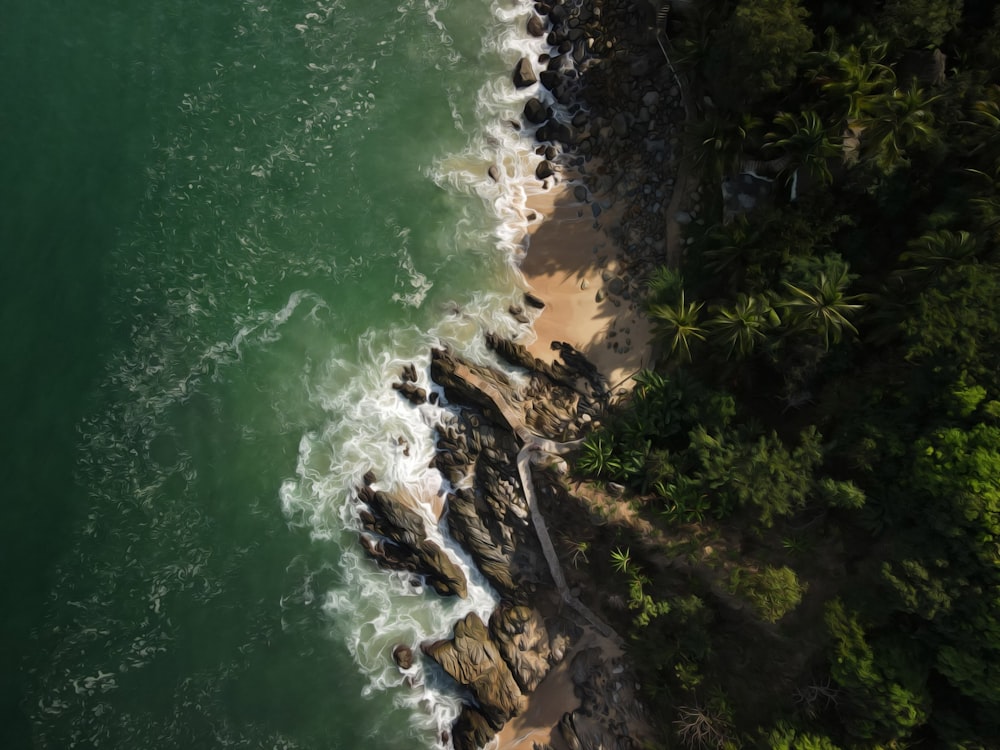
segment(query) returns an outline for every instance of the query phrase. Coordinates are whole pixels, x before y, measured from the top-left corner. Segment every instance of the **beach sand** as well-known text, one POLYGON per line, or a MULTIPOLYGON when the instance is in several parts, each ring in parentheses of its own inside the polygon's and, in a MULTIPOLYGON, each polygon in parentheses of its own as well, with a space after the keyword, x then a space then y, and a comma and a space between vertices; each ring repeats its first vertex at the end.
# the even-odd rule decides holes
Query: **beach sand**
MULTIPOLYGON (((572 187, 564 181, 548 191, 530 196, 527 206, 543 217, 543 221, 534 224, 527 240, 527 252, 520 268, 527 288, 544 301, 546 306, 533 324, 537 339, 528 345, 529 352, 543 361, 553 362, 558 354, 551 347, 553 340, 569 343, 587 357, 605 378, 612 391, 631 388, 630 376, 650 365, 651 328, 635 302, 614 293, 620 266, 619 249, 607 232, 619 221, 620 208, 612 204, 595 219, 591 202, 580 202, 574 197, 572 187)), ((601 201, 595 195, 590 201, 601 201)))
MULTIPOLYGON (((551 347, 553 340, 569 343, 585 355, 598 369, 614 392, 631 389, 631 375, 650 365, 651 328, 635 302, 607 292, 610 281, 617 274, 619 249, 608 234, 620 217, 616 206, 602 209, 596 220, 590 204, 575 199, 571 185, 564 182, 545 192, 530 196, 527 206, 543 219, 535 223, 526 242, 527 252, 520 268, 526 287, 546 304, 533 325, 537 338, 527 347, 534 356, 551 363, 558 355, 551 347)), ((510 720, 496 737, 494 750, 533 750, 535 743, 551 745, 555 750, 569 750, 557 727, 563 715, 581 706, 571 678, 570 665, 575 652, 593 645, 600 645, 608 662, 621 654, 612 643, 585 626, 585 633, 560 663, 554 666, 535 692, 529 695, 526 712, 510 720)))
POLYGON ((559 663, 553 667, 535 691, 528 696, 528 705, 525 712, 509 720, 496 737, 496 750, 533 750, 536 744, 549 745, 555 750, 570 750, 557 727, 563 715, 580 707, 581 702, 575 693, 570 668, 573 658, 579 652, 594 645, 600 647, 605 659, 609 661, 621 655, 621 650, 587 626, 585 633, 559 663))

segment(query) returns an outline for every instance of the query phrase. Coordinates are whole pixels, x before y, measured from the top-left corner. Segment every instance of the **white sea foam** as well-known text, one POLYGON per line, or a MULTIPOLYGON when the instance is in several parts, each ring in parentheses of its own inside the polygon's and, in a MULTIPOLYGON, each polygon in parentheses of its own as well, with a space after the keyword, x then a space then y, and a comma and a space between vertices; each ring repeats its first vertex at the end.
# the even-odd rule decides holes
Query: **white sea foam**
POLYGON ((478 92, 475 117, 480 126, 470 139, 466 150, 441 160, 429 173, 440 186, 464 193, 477 195, 490 207, 497 221, 494 230, 497 246, 516 265, 523 256, 530 224, 541 220, 527 209, 528 199, 547 190, 534 175, 541 158, 535 152, 534 134, 538 127, 525 122, 518 130, 511 123, 520 123, 523 108, 529 97, 537 97, 547 106, 552 106, 555 119, 568 121, 569 115, 539 83, 518 91, 512 84, 509 71, 522 56, 534 61, 550 48, 544 40, 526 34, 526 23, 533 11, 528 3, 517 3, 512 8, 495 4, 492 10, 496 23, 493 34, 484 39, 484 48, 499 56, 505 65, 504 74, 486 82, 478 92), (488 176, 488 169, 497 166, 499 179, 495 181, 488 176))
POLYGON ((453 692, 442 687, 439 675, 427 674, 419 659, 404 673, 397 669, 390 654, 399 643, 417 649, 422 641, 447 637, 454 622, 473 610, 486 620, 495 605, 495 596, 466 555, 447 537, 432 510, 445 491, 440 474, 429 466, 434 453, 433 428, 442 417, 442 409, 429 404, 413 407, 388 386, 406 364, 415 363, 419 385, 429 389, 429 348, 439 343, 436 335, 411 328, 387 333, 370 331, 360 339, 355 357, 334 357, 326 364, 326 375, 311 397, 332 417, 321 431, 302 437, 296 479, 285 482, 280 492, 287 517, 307 525, 316 540, 334 540, 341 544, 338 585, 325 593, 324 609, 367 681, 364 694, 392 689, 395 704, 412 710, 414 724, 429 736, 439 737, 457 715, 459 704, 453 692), (380 571, 364 556, 357 541, 358 505, 353 492, 369 469, 378 476, 376 487, 411 498, 424 517, 428 535, 463 569, 469 581, 467 600, 444 599, 416 584, 410 574, 380 571))
MULTIPOLYGON (((359 145, 344 132, 365 127, 377 103, 374 64, 365 55, 343 56, 343 36, 330 33, 333 10, 318 6, 286 31, 313 55, 302 69, 314 78, 291 101, 262 86, 259 103, 226 100, 225 76, 248 69, 241 58, 227 59, 212 72, 217 79, 182 97, 183 124, 158 151, 163 162, 150 166, 141 220, 115 260, 129 284, 115 324, 130 332, 129 344, 112 357, 105 387, 114 403, 81 425, 83 447, 79 469, 93 497, 78 543, 61 564, 60 611, 71 612, 43 666, 36 696, 39 714, 68 717, 77 743, 113 744, 110 726, 144 746, 173 746, 193 722, 209 717, 218 745, 249 745, 250 732, 227 720, 225 682, 244 668, 238 657, 187 674, 163 696, 178 712, 171 722, 109 699, 139 671, 170 656, 178 641, 182 607, 219 607, 227 584, 263 541, 243 538, 223 547, 209 530, 241 533, 222 524, 233 498, 212 483, 257 467, 245 465, 205 477, 238 452, 225 442, 251 442, 255 422, 226 423, 228 407, 276 412, 262 427, 301 432, 294 476, 280 487, 280 502, 290 523, 308 528, 318 550, 290 563, 281 600, 248 606, 241 656, 270 643, 274 630, 266 615, 280 607, 280 627, 293 631, 321 605, 324 624, 350 651, 370 694, 385 692, 409 710, 421 737, 440 737, 460 710, 454 684, 419 661, 402 675, 391 660, 393 646, 449 636, 453 623, 470 610, 487 619, 496 601, 486 582, 436 520, 432 509, 447 489, 430 466, 441 408, 410 405, 389 387, 406 363, 416 364, 420 386, 430 389, 428 349, 444 343, 472 361, 497 363, 482 339, 484 329, 521 337, 529 330, 506 312, 519 299, 513 272, 496 262, 497 278, 450 304, 429 280, 469 247, 515 260, 528 225, 526 200, 538 187, 530 130, 518 133, 504 121, 517 119, 530 91, 517 92, 501 70, 478 91, 471 117, 459 86, 447 90, 452 122, 468 144, 426 171, 454 203, 476 202, 476 210, 458 210, 439 266, 409 245, 405 229, 388 247, 332 248, 319 237, 310 252, 288 253, 278 240, 303 209, 282 195, 283 184, 293 193, 322 160, 335 160, 349 187, 359 145), (430 536, 461 566, 470 582, 467 600, 444 599, 414 584, 411 576, 380 571, 360 552, 355 489, 368 469, 376 471, 379 488, 426 500, 421 507, 430 536), (320 293, 305 290, 311 276, 347 287, 387 261, 397 264, 398 276, 385 301, 396 300, 405 323, 334 344, 327 353, 313 341, 342 323, 320 293), (249 364, 300 337, 309 340, 296 384, 323 417, 284 414, 271 381, 259 382, 249 364), (238 379, 253 397, 227 390, 238 379), (494 163, 502 173, 495 183, 485 175, 494 163), (92 722, 113 711, 116 722, 92 722), (482 227, 483 206, 493 223, 482 227)), ((545 45, 522 32, 531 6, 496 7, 483 44, 456 48, 445 22, 447 5, 416 1, 399 8, 400 17, 422 10, 445 46, 440 62, 454 67, 472 48, 487 68, 509 69, 520 55, 537 56, 545 45)), ((238 35, 263 47, 273 32, 267 7, 248 1, 238 35)), ((372 212, 371 195, 354 195, 348 186, 343 195, 354 211, 372 212)), ((399 33, 390 27, 371 54, 389 56, 399 33)), ((265 515, 255 503, 274 503, 265 491, 238 512, 265 515)), ((289 741, 275 734, 270 744, 289 747, 289 741)))
MULTIPOLYGON (((463 551, 449 538, 433 513, 446 489, 439 473, 429 467, 434 453, 434 426, 445 417, 440 408, 426 404, 415 408, 388 387, 408 362, 416 365, 419 386, 429 389, 429 348, 445 343, 472 361, 498 363, 483 341, 484 329, 513 337, 528 334, 528 325, 517 323, 506 311, 518 296, 513 271, 500 290, 482 290, 463 302, 446 304, 438 322, 427 332, 412 328, 366 333, 353 351, 334 352, 310 397, 330 416, 323 428, 302 436, 295 479, 287 481, 280 491, 287 517, 307 526, 315 539, 340 542, 339 584, 326 592, 324 607, 367 681, 366 693, 392 689, 395 703, 413 710, 414 724, 438 738, 456 718, 461 703, 437 670, 427 671, 419 659, 404 673, 395 667, 390 654, 397 643, 414 647, 427 639, 447 637, 456 620, 473 610, 486 620, 497 602, 494 594, 463 551), (417 500, 430 535, 464 571, 470 583, 468 600, 443 599, 415 584, 412 575, 377 570, 357 545, 358 506, 353 494, 369 469, 379 478, 375 487, 417 500)), ((518 119, 528 95, 546 96, 545 92, 515 90, 508 76, 486 82, 475 99, 476 125, 463 152, 442 157, 427 174, 447 192, 480 200, 493 216, 493 227, 477 227, 473 222, 459 221, 454 231, 473 237, 489 231, 492 245, 515 266, 529 225, 527 198, 542 189, 533 173, 538 161, 530 133, 517 132, 508 122, 518 119), (501 178, 495 182, 486 175, 490 165, 498 165, 501 178)), ((545 49, 544 42, 528 36, 524 29, 531 7, 523 3, 514 8, 493 7, 494 20, 484 44, 490 54, 498 54, 507 70, 522 54, 534 58, 545 49)), ((413 291, 393 294, 395 301, 419 307, 426 298, 430 283, 414 267, 403 237, 399 258, 400 280, 413 291)), ((448 36, 430 3, 428 17, 448 36)), ((453 119, 461 130, 466 126, 452 101, 453 119)))

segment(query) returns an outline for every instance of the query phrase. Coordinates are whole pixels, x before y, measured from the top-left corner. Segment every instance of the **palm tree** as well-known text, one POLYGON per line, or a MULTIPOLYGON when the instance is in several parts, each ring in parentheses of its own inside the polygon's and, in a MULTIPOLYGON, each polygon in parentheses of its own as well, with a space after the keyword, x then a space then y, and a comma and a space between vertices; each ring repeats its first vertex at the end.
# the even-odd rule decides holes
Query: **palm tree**
POLYGON ((906 266, 895 273, 902 278, 911 277, 925 278, 941 273, 950 266, 976 262, 982 247, 977 238, 967 231, 935 230, 926 233, 908 243, 908 250, 900 254, 900 259, 906 266))
POLYGON ((748 143, 763 125, 763 121, 749 114, 744 114, 735 119, 736 115, 726 115, 716 111, 712 111, 690 125, 688 134, 696 164, 712 177, 721 177, 733 171, 739 167, 748 143))
POLYGON ((704 305, 699 302, 686 303, 683 289, 676 305, 657 304, 650 307, 650 315, 654 322, 656 332, 670 344, 670 354, 680 356, 682 361, 691 361, 691 343, 705 340, 705 331, 699 324, 700 312, 704 305))
POLYGON ((702 243, 701 255, 705 269, 717 277, 725 277, 728 284, 736 286, 747 263, 748 256, 752 256, 760 239, 761 231, 768 223, 757 220, 751 222, 745 214, 739 214, 727 224, 719 224, 708 230, 702 243))
POLYGON ((789 157, 787 166, 781 172, 789 177, 800 168, 804 168, 811 175, 825 184, 831 183, 834 179, 829 167, 829 160, 841 155, 842 146, 840 137, 831 134, 830 129, 815 111, 808 110, 799 114, 784 112, 779 113, 774 120, 774 129, 765 136, 765 150, 777 151, 789 157))
POLYGON ((890 173, 900 166, 909 163, 907 152, 914 149, 925 150, 939 144, 942 138, 936 127, 934 114, 930 107, 942 96, 930 96, 914 82, 906 91, 897 90, 876 100, 870 114, 859 120, 863 129, 861 140, 863 154, 872 159, 883 172, 890 173))
POLYGON ((900 323, 909 317, 911 305, 900 277, 898 273, 890 276, 877 292, 869 293, 864 297, 868 303, 864 318, 866 343, 879 347, 887 346, 901 334, 900 323))
POLYGON ((740 359, 744 359, 752 353, 758 344, 766 338, 767 332, 781 323, 775 310, 766 300, 760 297, 753 297, 740 293, 733 308, 715 307, 716 316, 709 321, 709 329, 714 338, 724 345, 728 345, 727 358, 733 358, 734 353, 740 359))
POLYGON ((817 72, 816 76, 821 82, 824 103, 831 108, 828 119, 839 119, 849 127, 854 121, 864 118, 877 99, 892 92, 897 84, 893 70, 882 63, 886 52, 886 44, 858 46, 851 45, 841 53, 834 52, 829 55, 832 65, 817 72))
POLYGON ((846 295, 846 291, 850 281, 847 264, 829 262, 825 271, 820 271, 814 283, 805 288, 786 282, 783 283, 792 296, 779 304, 787 311, 789 321, 794 329, 810 331, 822 336, 825 348, 829 349, 831 341, 839 344, 845 330, 858 334, 850 319, 862 306, 856 303, 859 297, 846 295))
POLYGON ((984 98, 974 101, 964 114, 964 119, 959 120, 956 124, 957 137, 950 144, 957 152, 968 158, 986 151, 993 157, 985 159, 987 163, 994 161, 1000 156, 1000 94, 995 87, 991 87, 982 92, 984 98))

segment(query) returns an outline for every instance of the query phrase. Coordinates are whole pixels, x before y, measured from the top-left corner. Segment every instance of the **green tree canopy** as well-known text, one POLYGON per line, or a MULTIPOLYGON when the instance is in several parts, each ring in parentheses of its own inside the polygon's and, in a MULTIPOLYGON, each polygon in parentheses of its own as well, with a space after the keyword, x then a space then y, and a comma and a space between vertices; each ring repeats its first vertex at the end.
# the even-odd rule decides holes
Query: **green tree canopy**
POLYGON ((807 13, 798 0, 741 0, 730 17, 715 33, 706 62, 706 73, 712 92, 720 105, 733 109, 739 109, 781 90, 794 80, 799 62, 812 43, 813 34, 805 23, 807 13))
POLYGON ((887 0, 878 19, 878 24, 885 38, 897 41, 900 45, 911 48, 941 45, 946 35, 956 28, 961 19, 964 0, 887 0))

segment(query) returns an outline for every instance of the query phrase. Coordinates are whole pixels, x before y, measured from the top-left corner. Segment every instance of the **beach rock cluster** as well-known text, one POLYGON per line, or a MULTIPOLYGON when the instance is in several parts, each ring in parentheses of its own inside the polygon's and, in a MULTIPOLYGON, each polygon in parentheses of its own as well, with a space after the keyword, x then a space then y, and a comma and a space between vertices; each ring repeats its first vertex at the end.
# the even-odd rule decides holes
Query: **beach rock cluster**
MULTIPOLYGON (((499 368, 468 362, 443 349, 432 351, 430 377, 441 390, 448 408, 441 408, 434 465, 454 489, 447 495, 444 525, 498 592, 501 601, 486 622, 473 612, 456 623, 451 637, 421 644, 397 644, 391 655, 402 672, 412 669, 418 651, 468 691, 470 698, 449 734, 455 750, 473 750, 487 744, 510 718, 524 711, 529 696, 584 632, 559 595, 532 521, 517 463, 523 442, 536 435, 558 441, 577 439, 602 408, 603 390, 593 384, 590 365, 571 346, 560 349, 561 361, 550 365, 533 358, 521 345, 487 334, 488 346, 511 367, 521 369, 527 374, 516 383, 499 368)), ((361 505, 362 545, 380 565, 411 572, 441 595, 465 596, 467 584, 463 573, 428 535, 424 519, 409 499, 376 489, 377 479, 370 471, 356 494, 361 505)), ((564 717, 560 730, 572 747, 622 748, 622 711, 639 712, 633 697, 609 693, 606 703, 588 702, 564 717)), ((584 680, 594 688, 608 683, 617 664, 600 665, 602 661, 592 655, 584 680)), ((592 694, 576 688, 582 700, 592 694)), ((404 372, 403 382, 416 382, 404 372)))
POLYGON ((360 513, 363 528, 367 533, 361 535, 361 543, 367 553, 381 566, 389 569, 410 571, 418 575, 439 594, 467 597, 467 582, 464 574, 435 542, 428 539, 422 516, 398 498, 366 486, 358 490, 358 499, 366 506, 360 513))
POLYGON ((578 201, 588 204, 596 224, 615 202, 626 205, 620 225, 611 229, 619 251, 611 277, 599 292, 627 305, 643 295, 645 282, 653 270, 666 262, 667 216, 676 186, 684 111, 680 83, 673 74, 656 38, 656 17, 653 4, 639 0, 555 0, 537 3, 527 23, 529 33, 545 37, 552 49, 535 60, 519 59, 513 75, 515 85, 526 89, 539 82, 523 110, 524 129, 533 129, 542 159, 535 174, 542 180, 558 175, 582 181, 573 192, 578 201))
POLYGON ((453 638, 422 646, 424 652, 473 694, 475 705, 465 705, 451 735, 456 750, 483 747, 510 717, 523 710, 525 696, 534 690, 565 651, 565 639, 575 626, 559 617, 552 579, 528 516, 528 509, 515 462, 520 448, 518 436, 530 420, 533 426, 576 435, 576 408, 583 398, 570 386, 575 384, 568 366, 550 367, 535 360, 520 346, 490 335, 490 346, 509 357, 512 365, 529 368, 529 384, 523 390, 514 387, 509 378, 497 369, 470 364, 441 349, 432 353, 431 376, 442 388, 452 410, 440 426, 435 465, 456 489, 448 497, 447 523, 450 534, 468 553, 502 598, 486 626, 473 614, 456 625, 453 638))
POLYGON ((422 651, 441 666, 443 670, 459 683, 469 689, 476 702, 476 707, 467 706, 467 712, 475 711, 483 717, 491 728, 498 731, 509 718, 521 712, 525 706, 525 699, 489 630, 477 614, 471 613, 455 625, 453 638, 422 644, 422 651))

